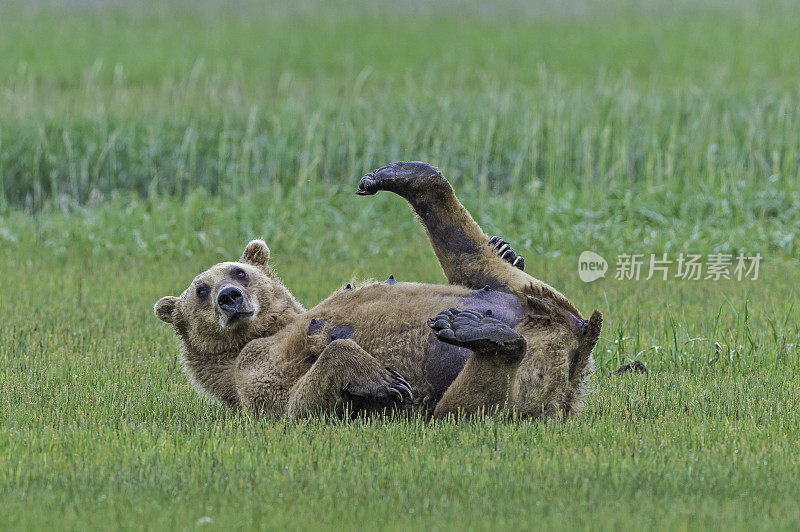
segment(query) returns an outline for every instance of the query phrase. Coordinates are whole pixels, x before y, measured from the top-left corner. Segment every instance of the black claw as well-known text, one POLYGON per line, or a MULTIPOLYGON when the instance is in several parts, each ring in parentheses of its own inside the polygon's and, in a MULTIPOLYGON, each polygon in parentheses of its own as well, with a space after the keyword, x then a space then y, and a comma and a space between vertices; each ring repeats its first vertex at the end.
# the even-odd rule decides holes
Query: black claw
POLYGON ((402 394, 407 395, 411 399, 413 399, 413 393, 411 389, 411 385, 396 371, 390 368, 386 368, 386 369, 395 381, 390 381, 386 376, 382 374, 383 377, 386 382, 396 389, 398 389, 402 394))
POLYGON ((393 370, 389 370, 398 382, 402 383, 402 384, 410 389, 410 384, 397 372, 393 370))
POLYGON ((510 244, 501 238, 493 236, 489 241, 489 244, 501 258, 521 270, 524 270, 524 259, 517 255, 510 246, 510 244))
POLYGON ((346 385, 342 390, 357 397, 371 398, 373 400, 386 402, 388 400, 402 402, 406 399, 413 400, 413 393, 410 384, 396 371, 387 367, 379 371, 375 377, 368 378, 367 382, 355 382, 350 385, 346 385))
POLYGON ((393 397, 397 399, 401 402, 403 402, 403 395, 396 388, 392 387, 387 387, 386 390, 389 396, 393 397))
POLYGON ((398 382, 394 384, 394 387, 400 391, 401 395, 406 396, 410 396, 411 394, 411 389, 406 386, 398 382))

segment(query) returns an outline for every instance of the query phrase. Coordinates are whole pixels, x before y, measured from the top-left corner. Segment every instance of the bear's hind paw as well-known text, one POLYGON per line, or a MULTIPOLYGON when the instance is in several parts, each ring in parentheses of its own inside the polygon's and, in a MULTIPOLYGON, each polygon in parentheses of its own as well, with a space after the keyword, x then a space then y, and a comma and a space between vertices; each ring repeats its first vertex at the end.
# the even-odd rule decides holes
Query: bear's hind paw
POLYGON ((449 344, 466 348, 478 353, 487 353, 491 352, 518 355, 524 351, 525 341, 523 337, 513 329, 504 323, 492 317, 490 311, 482 313, 472 310, 452 308, 438 314, 428 322, 438 339, 449 344))

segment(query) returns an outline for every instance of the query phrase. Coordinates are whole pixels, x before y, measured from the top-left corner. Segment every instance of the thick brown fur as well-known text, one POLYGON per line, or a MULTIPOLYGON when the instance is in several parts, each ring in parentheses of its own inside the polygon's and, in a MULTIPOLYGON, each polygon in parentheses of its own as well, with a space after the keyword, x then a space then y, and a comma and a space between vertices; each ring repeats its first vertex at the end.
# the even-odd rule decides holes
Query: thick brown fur
MULTIPOLYGON (((593 368, 591 352, 600 334, 602 319, 597 310, 587 322, 563 295, 504 260, 487 244, 488 238, 457 199, 445 177, 428 164, 400 162, 383 167, 362 178, 358 192, 362 196, 386 189, 406 198, 421 218, 450 285, 369 281, 361 286, 343 288, 310 310, 304 310, 268 266, 269 250, 261 240, 249 243, 239 262, 220 263, 200 275, 180 297, 163 297, 154 308, 159 319, 172 324, 181 341, 184 366, 195 386, 231 407, 244 407, 252 412, 297 417, 319 412, 342 412, 346 405, 371 412, 390 407, 440 418, 460 412, 470 414, 504 407, 526 417, 548 417, 581 413, 593 368), (434 330, 429 319, 451 309, 468 309, 477 330, 503 331, 510 343, 459 343, 434 330), (237 294, 236 309, 220 304, 223 289, 237 294)), ((457 329, 458 319, 446 326, 457 329)))

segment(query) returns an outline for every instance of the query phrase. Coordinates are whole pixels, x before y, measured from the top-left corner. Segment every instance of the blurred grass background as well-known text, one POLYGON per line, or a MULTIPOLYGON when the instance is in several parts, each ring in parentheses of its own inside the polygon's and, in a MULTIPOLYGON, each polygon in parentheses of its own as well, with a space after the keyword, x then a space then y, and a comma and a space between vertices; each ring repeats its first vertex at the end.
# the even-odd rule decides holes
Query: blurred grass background
POLYGON ((796 528, 798 408, 800 158, 800 6, 793 2, 482 2, 201 2, 9 1, 0 4, 0 269, 4 277, 0 355, 0 492, 5 500, 2 528, 342 527, 509 528, 515 527, 796 528), (398 159, 422 159, 439 166, 485 231, 505 237, 526 257, 527 270, 565 292, 584 313, 599 307, 606 319, 597 355, 596 392, 583 419, 566 423, 500 423, 496 419, 458 425, 411 422, 360 423, 256 421, 227 412, 197 395, 182 374, 171 333, 150 314, 159 296, 179 293, 196 273, 218 261, 236 258, 249 238, 266 238, 277 270, 302 302, 310 307, 354 276, 444 282, 434 257, 409 209, 395 197, 356 198, 352 193, 363 172, 398 159), (619 253, 762 253, 762 269, 757 281, 614 281, 613 262, 619 253), (586 285, 577 278, 577 256, 589 248, 613 263, 607 278, 586 285), (648 363, 648 377, 618 378, 609 372, 632 357, 648 363))

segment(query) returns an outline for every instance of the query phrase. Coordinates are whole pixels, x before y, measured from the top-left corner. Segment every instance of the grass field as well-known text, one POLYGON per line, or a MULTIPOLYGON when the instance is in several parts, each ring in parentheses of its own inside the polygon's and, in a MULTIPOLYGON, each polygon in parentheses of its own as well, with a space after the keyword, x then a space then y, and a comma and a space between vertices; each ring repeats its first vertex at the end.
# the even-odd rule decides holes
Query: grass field
POLYGON ((800 319, 800 86, 800 6, 789 2, 540 2, 349 3, 172 2, 10 1, 0 4, 0 268, 4 285, 0 313, 0 528, 191 528, 500 529, 525 528, 796 529, 800 526, 800 319), (151 312, 158 297, 181 292, 196 273, 219 261, 238 257, 249 238, 266 238, 278 273, 307 307, 355 277, 444 282, 435 258, 409 209, 396 197, 357 198, 352 192, 363 172, 397 159, 423 159, 439 166, 487 233, 503 235, 526 257, 526 270, 563 291, 585 314, 598 307, 605 315, 593 391, 585 417, 565 422, 507 422, 492 418, 458 424, 399 421, 255 420, 226 410, 194 393, 177 362, 177 342, 151 312), (757 281, 614 280, 614 261, 619 254, 683 253, 763 255, 757 281), (578 278, 578 255, 592 249, 612 262, 606 278, 587 285, 578 278), (649 374, 617 377, 610 372, 630 358, 646 362, 649 374))

